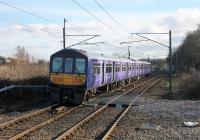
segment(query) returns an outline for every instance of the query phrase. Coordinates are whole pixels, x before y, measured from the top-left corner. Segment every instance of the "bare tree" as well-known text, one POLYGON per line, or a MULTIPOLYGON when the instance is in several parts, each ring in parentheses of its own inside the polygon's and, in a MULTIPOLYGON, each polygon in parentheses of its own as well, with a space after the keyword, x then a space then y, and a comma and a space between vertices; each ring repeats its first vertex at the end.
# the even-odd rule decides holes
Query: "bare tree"
POLYGON ((15 57, 18 62, 21 63, 29 63, 29 54, 28 53, 23 46, 17 46, 16 49, 15 57))
POLYGON ((183 42, 173 54, 173 63, 176 69, 176 70, 183 71, 187 71, 191 68, 195 68, 196 70, 200 71, 200 25, 195 31, 188 33, 184 41, 183 42))

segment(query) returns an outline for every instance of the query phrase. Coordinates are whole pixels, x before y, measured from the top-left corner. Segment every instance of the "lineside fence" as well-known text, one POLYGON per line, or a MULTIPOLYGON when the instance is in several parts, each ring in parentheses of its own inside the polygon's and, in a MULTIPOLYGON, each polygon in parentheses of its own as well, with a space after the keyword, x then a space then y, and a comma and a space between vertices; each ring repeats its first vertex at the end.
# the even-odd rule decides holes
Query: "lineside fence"
POLYGON ((5 84, 4 88, 1 88, 0 91, 0 96, 22 96, 20 97, 27 96, 48 96, 49 94, 49 86, 47 85, 12 85, 6 86, 5 84))

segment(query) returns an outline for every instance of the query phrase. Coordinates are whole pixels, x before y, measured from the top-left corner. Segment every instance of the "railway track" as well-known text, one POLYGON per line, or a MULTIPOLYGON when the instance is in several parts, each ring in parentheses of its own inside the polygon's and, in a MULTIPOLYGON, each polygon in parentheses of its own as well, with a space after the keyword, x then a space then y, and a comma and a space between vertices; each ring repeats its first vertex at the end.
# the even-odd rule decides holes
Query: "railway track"
MULTIPOLYGON (((76 125, 76 123, 84 119, 85 117, 99 109, 103 107, 100 105, 96 108, 89 106, 87 106, 83 104, 83 105, 78 106, 73 108, 71 107, 65 108, 67 109, 62 112, 58 113, 55 114, 51 112, 53 107, 57 105, 54 105, 46 108, 27 115, 25 115, 21 117, 16 119, 0 125, 0 139, 8 139, 12 140, 17 139, 30 139, 28 138, 37 139, 50 139, 55 138, 60 135, 65 131, 76 125), (44 133, 46 128, 49 128, 51 132, 50 131, 51 135, 44 133), (78 115, 76 114, 80 114, 78 116, 80 117, 73 117, 78 115), (38 134, 42 134, 43 135, 38 135, 38 134), (67 126, 66 128, 66 124, 68 124, 67 126), (56 132, 54 131, 56 128, 56 132), (56 125, 59 124, 61 125, 56 125)), ((138 81, 123 88, 127 88, 131 85, 141 83, 139 82, 138 81)), ((108 112, 115 112, 115 109, 110 109, 112 110, 108 112)), ((117 110, 118 113, 120 114, 121 111, 117 110)), ((143 86, 141 85, 143 84, 137 86, 143 86)), ((136 85, 135 88, 137 88, 137 87, 136 85)))
POLYGON ((158 79, 149 85, 139 92, 138 96, 135 96, 137 97, 130 102, 132 103, 129 103, 128 107, 122 111, 121 115, 117 117, 113 124, 111 126, 107 131, 102 138, 104 140, 110 139, 110 137, 112 134, 114 130, 117 126, 122 118, 124 117, 131 107, 138 99, 141 95, 142 95, 149 89, 157 83, 163 78, 165 77, 163 75, 162 77, 158 79))
POLYGON ((128 111, 135 101, 150 88, 164 77, 157 77, 143 83, 147 84, 144 87, 140 88, 143 85, 141 84, 127 91, 109 102, 88 116, 79 122, 71 128, 57 138, 56 140, 71 139, 109 139, 109 137, 116 126, 121 119, 128 111), (136 91, 137 94, 135 98, 129 103, 128 107, 119 109, 110 107, 108 106, 121 97, 127 94, 131 94, 134 89, 138 89, 136 91))
MULTIPOLYGON (((9 129, 10 131, 12 126, 14 129, 16 125, 23 122, 24 120, 24 122, 28 120, 37 116, 41 116, 39 115, 43 116, 43 114, 44 114, 51 110, 52 107, 57 105, 58 104, 54 105, 48 107, 32 113, 25 115, 10 121, 2 124, 0 126, 0 139, 7 139, 13 135, 15 135, 15 133, 13 134, 14 133, 9 133, 9 129)), ((24 128, 25 130, 25 125, 24 128)))
MULTIPOLYGON (((2 124, 0 126, 0 139, 7 139, 14 140, 19 138, 32 131, 37 127, 42 127, 40 126, 44 125, 44 121, 52 119, 59 114, 62 114, 60 113, 56 114, 55 112, 54 114, 54 108, 55 108, 60 105, 59 104, 55 104, 53 105, 48 107, 32 113, 22 116, 18 118, 2 124)), ((67 111, 70 111, 72 108, 73 107, 69 107, 64 109, 67 111)))
POLYGON ((69 129, 75 125, 76 125, 76 123, 80 121, 86 117, 90 114, 94 112, 100 108, 102 106, 100 105, 96 107, 96 108, 92 106, 83 105, 79 107, 67 114, 63 115, 59 117, 57 117, 57 121, 55 118, 55 121, 50 124, 48 124, 40 129, 23 137, 23 139, 54 139, 58 136, 64 132, 64 131, 69 129), (50 131, 45 131, 48 129, 50 131))

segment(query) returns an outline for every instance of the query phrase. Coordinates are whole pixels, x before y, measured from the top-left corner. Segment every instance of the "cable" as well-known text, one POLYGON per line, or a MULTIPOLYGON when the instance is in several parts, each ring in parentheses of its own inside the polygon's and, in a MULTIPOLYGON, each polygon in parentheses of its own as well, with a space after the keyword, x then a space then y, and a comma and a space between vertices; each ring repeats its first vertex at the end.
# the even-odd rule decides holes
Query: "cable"
POLYGON ((122 35, 110 26, 102 21, 101 19, 96 16, 91 12, 84 7, 76 1, 75 0, 71 0, 82 9, 92 16, 101 23, 105 26, 107 26, 107 27, 118 35, 124 38, 124 36, 122 35))
POLYGON ((130 34, 128 30, 123 26, 110 14, 109 15, 109 11, 108 13, 103 6, 99 4, 101 3, 97 2, 97 0, 94 0, 94 1, 106 14, 117 24, 119 24, 117 25, 124 29, 124 31, 128 33, 129 34, 130 34))
POLYGON ((0 3, 13 8, 24 13, 28 14, 43 20, 56 24, 63 27, 64 26, 52 20, 46 18, 39 15, 37 15, 28 11, 25 10, 17 7, 8 3, 1 1, 0 2, 0 3))
MULTIPOLYGON (((4 2, 0 0, 0 3, 15 9, 20 11, 24 13, 25 13, 38 18, 44 20, 58 25, 63 27, 64 26, 54 21, 43 17, 30 12, 23 9, 17 7, 8 3, 4 2)), ((68 21, 66 22, 70 24, 70 22, 68 21)), ((18 24, 20 23, 16 23, 14 24, 18 24)), ((25 25, 24 25, 22 26, 27 26, 25 25)))
POLYGON ((16 24, 28 27, 29 29, 30 27, 24 24, 13 21, 2 18, 0 18, 0 20, 5 22, 10 23, 16 24))
MULTIPOLYGON (((2 18, 0 18, 0 20, 5 22, 19 25, 26 27, 34 31, 36 30, 31 27, 27 25, 17 22, 9 20, 2 18)), ((53 34, 49 32, 44 30, 39 30, 50 34, 53 34)), ((54 34, 54 36, 55 36, 55 35, 54 34)), ((57 36, 56 35, 56 37, 57 37, 57 36)))

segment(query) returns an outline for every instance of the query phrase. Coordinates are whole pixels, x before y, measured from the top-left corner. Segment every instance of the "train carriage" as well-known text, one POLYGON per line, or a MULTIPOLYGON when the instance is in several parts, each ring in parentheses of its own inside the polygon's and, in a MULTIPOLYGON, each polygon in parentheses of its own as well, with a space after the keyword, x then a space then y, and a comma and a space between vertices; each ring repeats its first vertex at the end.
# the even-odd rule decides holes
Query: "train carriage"
POLYGON ((50 68, 49 72, 50 86, 53 89, 59 89, 59 95, 61 100, 66 100, 77 104, 81 104, 84 100, 85 96, 89 92, 95 93, 97 88, 103 87, 107 87, 110 85, 118 83, 123 83, 125 80, 139 76, 150 73, 150 63, 141 61, 137 61, 129 59, 116 59, 111 57, 107 57, 103 55, 96 54, 90 53, 84 51, 73 49, 63 49, 53 54, 50 58, 50 68), (149 71, 145 71, 145 67, 149 71))

